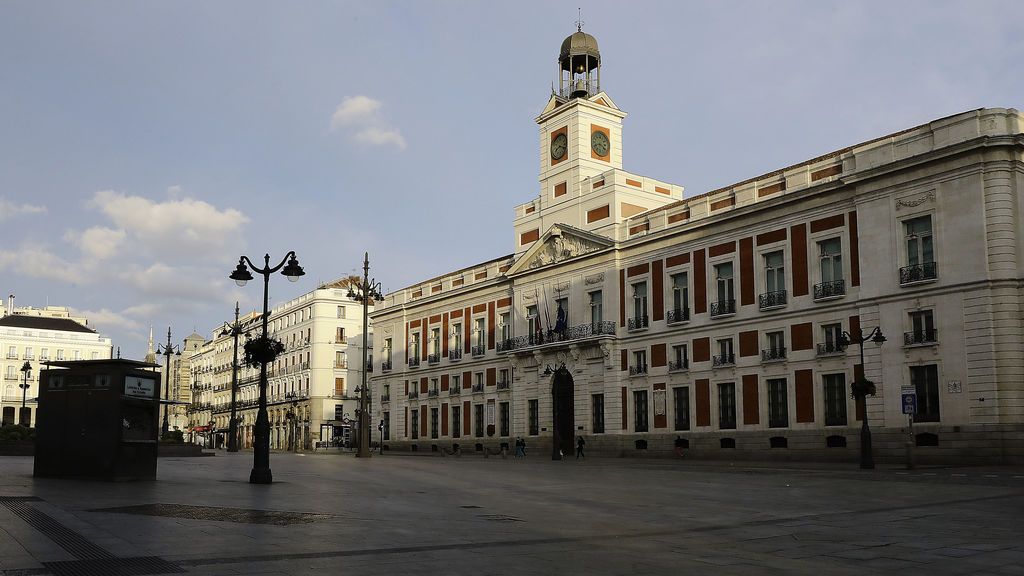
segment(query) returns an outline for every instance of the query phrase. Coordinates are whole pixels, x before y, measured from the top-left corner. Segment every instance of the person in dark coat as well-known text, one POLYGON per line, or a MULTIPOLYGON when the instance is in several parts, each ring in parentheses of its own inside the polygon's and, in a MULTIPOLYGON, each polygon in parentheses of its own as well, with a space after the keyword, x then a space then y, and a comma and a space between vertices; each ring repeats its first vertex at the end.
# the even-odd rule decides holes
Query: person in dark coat
POLYGON ((576 446, 577 444, 576 459, 582 458, 580 457, 585 457, 584 453, 585 439, 580 435, 577 439, 576 446))

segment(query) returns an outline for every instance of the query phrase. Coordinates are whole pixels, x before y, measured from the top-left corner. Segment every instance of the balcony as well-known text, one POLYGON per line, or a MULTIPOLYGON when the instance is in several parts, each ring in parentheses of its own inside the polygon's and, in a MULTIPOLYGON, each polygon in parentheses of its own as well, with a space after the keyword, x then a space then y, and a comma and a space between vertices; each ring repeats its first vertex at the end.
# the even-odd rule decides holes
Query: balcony
POLYGON ((501 381, 497 382, 497 389, 500 390, 509 390, 510 388, 510 382, 506 380, 507 381, 501 381))
POLYGON ((904 346, 928 345, 937 344, 937 329, 924 329, 904 333, 904 346))
POLYGON ((937 267, 935 262, 926 262, 920 264, 912 265, 900 268, 899 273, 900 285, 906 285, 921 282, 934 281, 937 277, 937 267))
POLYGON ((822 300, 843 297, 845 294, 845 281, 841 279, 836 281, 818 283, 814 285, 813 300, 822 300))
POLYGON ((471 353, 473 357, 481 357, 485 355, 486 351, 486 347, 482 345, 478 345, 471 348, 471 353))
POLYGON ((649 328, 649 317, 646 315, 641 315, 627 320, 627 330, 631 331, 642 330, 649 328))
POLYGON ((630 376, 635 376, 646 375, 648 372, 648 367, 645 365, 637 365, 635 366, 629 366, 629 372, 630 376))
POLYGON ((427 359, 429 365, 434 365, 439 363, 441 358, 440 353, 434 353, 432 354, 428 354, 427 359))
POLYGON ((712 318, 735 314, 735 299, 726 299, 713 302, 711 302, 710 311, 710 315, 712 318))
POLYGON ((769 362, 782 361, 786 359, 786 347, 776 347, 778 348, 773 348, 762 350, 761 354, 762 362, 769 362))
POLYGON ((455 396, 460 395, 461 391, 461 389, 460 391, 461 386, 453 386, 449 388, 449 395, 451 396, 455 396))
POLYGON ((17 359, 18 357, 17 353, 13 352, 8 352, 6 356, 7 359, 17 359))
POLYGON ((381 371, 384 372, 390 372, 392 369, 392 360, 388 360, 381 363, 381 371))
POLYGON ((817 356, 827 356, 840 355, 845 353, 845 347, 838 343, 834 342, 817 343, 817 356))
POLYGON ((549 329, 546 333, 540 332, 530 335, 514 337, 499 343, 499 350, 505 352, 521 350, 549 344, 584 340, 600 336, 615 334, 615 321, 603 321, 596 323, 586 324, 570 327, 563 331, 557 332, 549 329))
POLYGON ((683 371, 688 369, 688 358, 684 358, 680 360, 670 361, 669 360, 668 367, 669 372, 678 372, 683 371))
POLYGON ((347 338, 345 337, 336 337, 335 339, 335 343, 338 344, 347 344, 347 338))
POLYGON ((367 372, 372 373, 373 371, 373 364, 372 360, 368 360, 370 361, 367 361, 366 368, 367 372))
POLYGON ((410 399, 417 399, 419 396, 419 392, 416 390, 411 390, 408 394, 407 398, 410 399))
POLYGON ((388 394, 382 394, 380 397, 380 401, 383 403, 390 402, 390 395, 388 394))
POLYGON ((410 359, 409 357, 408 365, 410 368, 414 368, 419 367, 420 363, 420 358, 418 357, 411 357, 410 359))
POLYGON ((347 361, 335 361, 334 366, 335 369, 347 369, 347 361))
POLYGON ((759 294, 759 310, 767 310, 784 307, 787 303, 787 293, 784 289, 779 291, 770 292, 759 294))
POLYGON ((729 353, 731 354, 727 354, 717 355, 712 357, 712 363, 714 367, 726 366, 730 366, 735 365, 735 354, 729 353))
POLYGON ((471 390, 473 394, 483 393, 484 389, 484 385, 483 383, 479 383, 477 384, 473 384, 471 390))
POLYGON ((427 394, 428 398, 435 398, 439 396, 439 389, 435 388, 430 388, 432 389, 429 389, 427 394))
POLYGON ((682 308, 668 310, 666 314, 666 320, 669 325, 684 323, 690 321, 690 311, 688 307, 684 307, 682 308))
POLYGON ((462 359, 462 351, 461 347, 457 347, 449 350, 448 357, 449 361, 456 361, 462 359))

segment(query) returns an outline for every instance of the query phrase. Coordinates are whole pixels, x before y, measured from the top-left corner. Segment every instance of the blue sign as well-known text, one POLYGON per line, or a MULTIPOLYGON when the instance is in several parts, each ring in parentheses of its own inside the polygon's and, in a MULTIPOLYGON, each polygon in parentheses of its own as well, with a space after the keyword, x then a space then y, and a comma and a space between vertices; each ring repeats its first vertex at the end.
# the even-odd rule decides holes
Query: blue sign
POLYGON ((917 400, 915 392, 902 394, 902 414, 916 414, 917 410, 917 400))

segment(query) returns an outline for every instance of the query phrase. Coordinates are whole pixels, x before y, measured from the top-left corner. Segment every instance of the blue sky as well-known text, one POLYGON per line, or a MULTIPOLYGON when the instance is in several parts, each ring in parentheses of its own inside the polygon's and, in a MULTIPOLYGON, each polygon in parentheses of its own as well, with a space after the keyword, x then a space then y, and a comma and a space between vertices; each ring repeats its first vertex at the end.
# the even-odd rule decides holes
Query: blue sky
POLYGON ((255 2, 251 1, 67 2, 0 0, 0 291, 17 295, 17 305, 66 305, 84 314, 129 357, 142 357, 151 323, 159 337, 170 324, 176 341, 195 330, 205 334, 230 317, 236 298, 249 310, 261 304, 257 283, 238 289, 227 278, 239 255, 280 257, 294 249, 308 274, 297 284, 273 278, 270 303, 280 303, 357 269, 368 249, 375 277, 392 290, 513 251, 512 208, 538 195, 537 115, 548 99, 561 40, 574 31, 580 5, 586 30, 601 43, 603 87, 626 112, 623 165, 629 171, 683 185, 688 197, 853 144, 954 113, 981 107, 1021 107, 1024 81, 1019 69, 1024 46, 1018 27, 1024 8, 1020 1, 930 2, 468 2, 255 2))

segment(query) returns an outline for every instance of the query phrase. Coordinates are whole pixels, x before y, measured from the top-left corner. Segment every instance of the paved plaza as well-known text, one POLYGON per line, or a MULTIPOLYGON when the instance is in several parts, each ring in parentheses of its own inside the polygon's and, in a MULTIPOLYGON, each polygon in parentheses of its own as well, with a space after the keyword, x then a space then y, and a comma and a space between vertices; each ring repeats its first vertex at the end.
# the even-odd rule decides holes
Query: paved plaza
POLYGON ((252 453, 218 453, 214 458, 160 459, 158 481, 126 483, 33 479, 31 457, 0 457, 0 574, 360 574, 561 574, 819 574, 1024 574, 1024 468, 944 468, 859 470, 853 465, 711 463, 671 460, 603 459, 554 462, 533 453, 528 459, 389 455, 363 460, 340 454, 272 454, 273 486, 248 484, 252 453))

